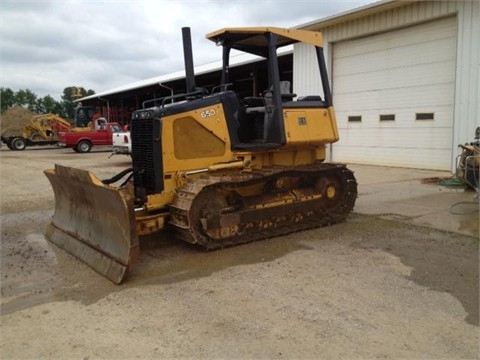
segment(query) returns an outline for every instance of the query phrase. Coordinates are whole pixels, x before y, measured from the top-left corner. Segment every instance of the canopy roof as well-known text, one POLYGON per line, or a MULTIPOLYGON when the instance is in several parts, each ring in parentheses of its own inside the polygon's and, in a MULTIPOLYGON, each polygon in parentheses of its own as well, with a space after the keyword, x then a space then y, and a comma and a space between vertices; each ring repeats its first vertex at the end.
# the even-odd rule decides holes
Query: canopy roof
POLYGON ((220 45, 228 45, 234 49, 253 54, 264 54, 268 46, 268 40, 265 34, 268 33, 276 34, 278 38, 276 46, 277 48, 293 44, 299 42, 305 43, 320 47, 324 46, 321 32, 314 31, 274 27, 236 27, 234 28, 224 28, 207 34, 206 38, 220 45))

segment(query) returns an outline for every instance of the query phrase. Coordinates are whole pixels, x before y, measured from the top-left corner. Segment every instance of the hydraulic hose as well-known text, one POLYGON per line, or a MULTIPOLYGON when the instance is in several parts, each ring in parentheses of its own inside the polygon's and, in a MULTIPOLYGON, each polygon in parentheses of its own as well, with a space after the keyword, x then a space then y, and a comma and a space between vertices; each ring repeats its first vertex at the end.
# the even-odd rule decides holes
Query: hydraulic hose
POLYGON ((102 183, 106 185, 108 185, 114 183, 118 181, 128 174, 131 173, 130 175, 124 183, 122 183, 122 186, 132 177, 133 173, 133 168, 129 168, 125 170, 124 170, 116 175, 108 179, 102 180, 102 183))

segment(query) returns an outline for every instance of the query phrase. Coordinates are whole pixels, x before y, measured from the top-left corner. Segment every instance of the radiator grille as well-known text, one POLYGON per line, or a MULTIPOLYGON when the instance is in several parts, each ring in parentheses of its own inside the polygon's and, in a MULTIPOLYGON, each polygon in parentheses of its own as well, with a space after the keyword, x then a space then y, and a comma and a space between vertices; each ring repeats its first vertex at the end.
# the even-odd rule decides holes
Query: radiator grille
POLYGON ((159 192, 163 190, 163 171, 161 153, 161 128, 159 119, 148 117, 150 118, 133 118, 131 125, 132 155, 132 163, 135 173, 134 178, 135 188, 143 188, 146 194, 150 194, 159 192))

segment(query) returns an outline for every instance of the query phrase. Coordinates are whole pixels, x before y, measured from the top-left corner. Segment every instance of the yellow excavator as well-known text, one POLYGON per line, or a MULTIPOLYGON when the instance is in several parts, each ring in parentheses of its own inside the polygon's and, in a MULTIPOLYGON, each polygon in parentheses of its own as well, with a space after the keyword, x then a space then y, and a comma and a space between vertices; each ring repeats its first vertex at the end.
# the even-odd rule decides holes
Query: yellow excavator
POLYGON ((344 164, 326 163, 326 145, 339 140, 324 57, 322 36, 320 32, 274 27, 248 27, 244 28, 226 28, 207 34, 206 38, 223 47, 223 61, 221 83, 209 92, 195 85, 190 29, 182 28, 187 93, 168 96, 134 112, 131 119, 132 167, 109 179, 101 180, 88 171, 58 165, 45 171, 55 194, 55 212, 45 234, 48 239, 117 284, 123 281, 139 256, 139 236, 156 232, 166 228, 173 229, 179 239, 210 249, 218 248, 336 223, 344 220, 353 209, 357 195, 357 182, 352 172, 344 164), (290 84, 280 81, 278 49, 299 42, 310 46, 317 61, 318 93, 299 96, 291 93, 290 84), (231 49, 263 57, 268 64, 269 89, 257 96, 242 98, 232 87, 229 77, 229 61, 231 49))
POLYGON ((60 132, 69 132, 84 131, 89 128, 86 124, 80 123, 77 126, 77 115, 82 114, 85 118, 87 113, 93 114, 93 107, 82 107, 80 106, 75 109, 73 123, 53 113, 49 113, 35 116, 27 123, 23 125, 20 131, 14 131, 9 134, 2 135, 0 140, 7 145, 9 149, 19 151, 23 150, 28 146, 54 145, 58 143, 60 132))

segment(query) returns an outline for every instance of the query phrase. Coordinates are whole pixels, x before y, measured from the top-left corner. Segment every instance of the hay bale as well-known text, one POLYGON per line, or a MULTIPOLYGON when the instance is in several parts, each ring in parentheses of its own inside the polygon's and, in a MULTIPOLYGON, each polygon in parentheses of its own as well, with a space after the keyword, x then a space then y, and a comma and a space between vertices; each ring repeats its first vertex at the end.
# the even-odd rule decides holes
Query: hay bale
POLYGON ((4 136, 21 135, 23 126, 24 125, 29 123, 33 117, 37 115, 37 114, 24 108, 20 106, 15 106, 15 107, 8 109, 0 114, 0 127, 1 135, 4 136))

